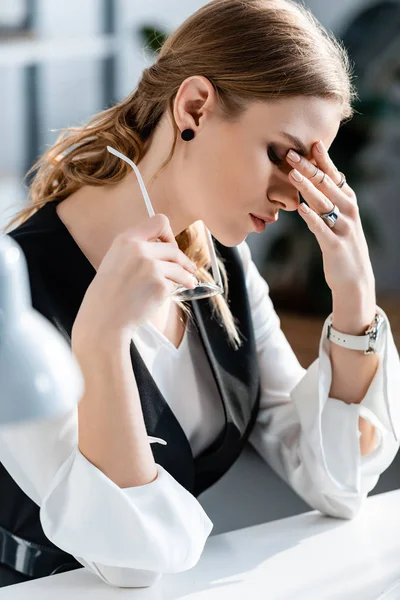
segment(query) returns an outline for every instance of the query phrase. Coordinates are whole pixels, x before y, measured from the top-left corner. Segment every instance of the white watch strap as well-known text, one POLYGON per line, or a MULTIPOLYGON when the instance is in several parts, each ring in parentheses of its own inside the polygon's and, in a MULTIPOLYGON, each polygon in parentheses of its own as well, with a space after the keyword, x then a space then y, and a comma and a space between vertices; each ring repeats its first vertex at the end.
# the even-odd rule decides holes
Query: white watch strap
POLYGON ((349 349, 356 350, 364 351, 368 350, 370 343, 370 338, 369 334, 358 336, 347 334, 342 333, 337 330, 330 324, 328 327, 328 339, 333 342, 341 346, 349 349))

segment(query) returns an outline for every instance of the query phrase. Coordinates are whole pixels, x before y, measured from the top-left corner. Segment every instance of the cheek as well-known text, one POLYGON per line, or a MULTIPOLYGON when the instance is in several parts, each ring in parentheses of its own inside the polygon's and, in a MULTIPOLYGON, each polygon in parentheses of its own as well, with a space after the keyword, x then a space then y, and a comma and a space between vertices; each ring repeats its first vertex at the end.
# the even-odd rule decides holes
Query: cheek
POLYGON ((243 155, 240 162, 230 169, 230 186, 231 193, 230 202, 232 214, 236 212, 246 214, 255 210, 261 211, 264 205, 267 194, 269 182, 272 172, 272 166, 268 158, 264 153, 258 151, 254 151, 243 155))
POLYGON ((227 201, 232 202, 232 200, 247 184, 247 178, 246 174, 248 170, 239 150, 231 145, 224 143, 217 142, 204 155, 199 158, 197 178, 201 187, 207 189, 209 195, 212 199, 212 202, 218 199, 219 203, 227 201))
POLYGON ((234 214, 236 208, 240 211, 247 208, 251 209, 262 204, 267 192, 269 179, 271 175, 272 165, 268 157, 267 150, 263 144, 256 144, 254 140, 240 139, 240 136, 232 135, 223 135, 214 136, 199 147, 195 162, 196 173, 194 179, 198 184, 198 191, 209 207, 219 206, 222 211, 234 214))
POLYGON ((242 162, 237 168, 236 172, 240 178, 236 183, 237 190, 241 192, 242 196, 241 202, 242 206, 248 205, 254 210, 256 206, 261 204, 266 196, 270 179, 273 171, 273 166, 268 157, 266 149, 254 146, 243 154, 242 162))

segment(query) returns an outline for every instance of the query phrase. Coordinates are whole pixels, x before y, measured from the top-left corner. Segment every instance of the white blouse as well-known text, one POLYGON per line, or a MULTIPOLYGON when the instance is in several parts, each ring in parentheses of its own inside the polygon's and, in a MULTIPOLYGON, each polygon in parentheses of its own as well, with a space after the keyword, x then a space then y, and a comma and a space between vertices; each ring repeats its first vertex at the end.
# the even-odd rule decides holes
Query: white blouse
MULTIPOLYGON (((250 436, 250 443, 278 474, 311 506, 329 515, 346 518, 354 516, 367 494, 376 484, 380 475, 393 460, 399 448, 400 416, 400 361, 386 314, 378 307, 385 320, 383 348, 379 351, 379 368, 361 404, 347 404, 329 395, 332 376, 326 318, 321 334, 318 357, 307 370, 302 368, 280 327, 280 322, 269 295, 269 287, 254 265, 247 242, 238 246, 244 268, 254 328, 261 379, 261 405, 256 424, 250 436), (358 421, 360 415, 377 427, 377 445, 368 456, 360 456, 358 421)), ((178 483, 162 466, 157 464, 158 478, 146 485, 121 489, 82 455, 78 448, 77 407, 68 413, 45 422, 24 423, 0 427, 0 460, 23 491, 40 506, 41 523, 48 538, 112 586, 139 587, 150 585, 166 573, 183 571, 197 564, 213 525, 197 499, 178 483)), ((133 340, 158 386, 183 428, 196 455, 214 439, 224 425, 223 409, 208 362, 194 326, 188 328, 178 349, 148 322, 135 331, 133 340)), ((149 436, 149 443, 166 443, 149 436)))

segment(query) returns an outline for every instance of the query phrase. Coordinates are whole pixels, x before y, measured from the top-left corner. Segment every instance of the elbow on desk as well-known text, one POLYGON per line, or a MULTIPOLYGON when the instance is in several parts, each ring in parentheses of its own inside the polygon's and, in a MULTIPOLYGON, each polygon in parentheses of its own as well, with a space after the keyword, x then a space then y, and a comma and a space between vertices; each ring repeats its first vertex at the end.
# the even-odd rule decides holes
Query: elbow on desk
MULTIPOLYGON (((124 588, 136 588, 151 587, 162 578, 163 572, 123 567, 119 567, 109 566, 95 562, 87 561, 80 557, 74 557, 85 567, 87 568, 104 582, 110 586, 124 588)), ((184 564, 176 565, 167 571, 170 573, 176 573, 188 570, 192 568, 199 562, 200 555, 190 555, 184 564)))
MULTIPOLYGON (((134 566, 124 567, 107 565, 102 563, 74 555, 77 561, 98 577, 104 582, 113 587, 135 588, 150 587, 159 581, 164 573, 179 573, 193 568, 198 562, 202 554, 204 548, 205 540, 195 543, 188 536, 187 543, 185 548, 179 548, 179 544, 174 548, 174 542, 171 538, 171 546, 169 552, 161 553, 154 555, 152 561, 147 561, 149 565, 154 564, 155 568, 161 570, 156 570, 136 568, 134 566)), ((132 560, 133 565, 136 560, 132 560)))
POLYGON ((105 476, 78 453, 72 453, 70 461, 65 462, 41 501, 40 518, 44 533, 53 544, 74 556, 105 582, 116 587, 150 587, 165 573, 174 573, 188 570, 197 564, 213 525, 197 500, 165 472, 160 472, 166 483, 162 486, 158 485, 151 496, 152 502, 147 499, 147 487, 122 489, 110 484, 105 476), (105 515, 105 509, 108 505, 114 508, 105 515))
POLYGON ((362 506, 366 498, 362 497, 352 498, 350 503, 349 501, 344 502, 342 498, 325 497, 324 506, 319 508, 323 514, 328 516, 345 520, 350 520, 354 518, 357 514, 362 506))
POLYGON ((78 560, 87 567, 101 579, 105 583, 112 587, 127 588, 139 588, 150 587, 159 581, 162 576, 161 572, 145 570, 117 567, 112 567, 96 563, 89 563, 79 558, 78 560))
POLYGON ((83 565, 87 567, 109 585, 114 587, 135 588, 150 587, 159 581, 164 573, 179 573, 191 569, 197 564, 200 559, 202 552, 199 548, 191 548, 192 551, 187 553, 186 560, 177 562, 169 565, 162 571, 145 570, 126 567, 115 567, 93 562, 88 562, 79 557, 76 557, 83 565))
MULTIPOLYGON (((187 540, 186 548, 179 551, 177 546, 173 552, 173 546, 171 546, 171 551, 167 555, 162 553, 154 557, 152 562, 156 568, 161 570, 142 569, 131 567, 121 567, 107 565, 94 561, 90 561, 75 555, 76 560, 111 587, 136 588, 151 587, 160 580, 163 574, 178 573, 191 569, 198 563, 203 552, 206 539, 193 543, 189 536, 187 540)), ((204 532, 208 535, 208 529, 204 532)))

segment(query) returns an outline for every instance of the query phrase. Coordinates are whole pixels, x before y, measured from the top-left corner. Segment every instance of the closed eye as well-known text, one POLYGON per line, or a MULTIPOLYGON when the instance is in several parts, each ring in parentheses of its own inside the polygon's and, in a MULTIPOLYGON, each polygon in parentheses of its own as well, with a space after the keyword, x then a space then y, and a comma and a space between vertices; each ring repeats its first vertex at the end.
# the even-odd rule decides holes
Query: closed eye
POLYGON ((270 159, 273 163, 277 165, 281 165, 283 162, 283 160, 278 157, 278 156, 272 147, 268 147, 268 155, 270 159))

